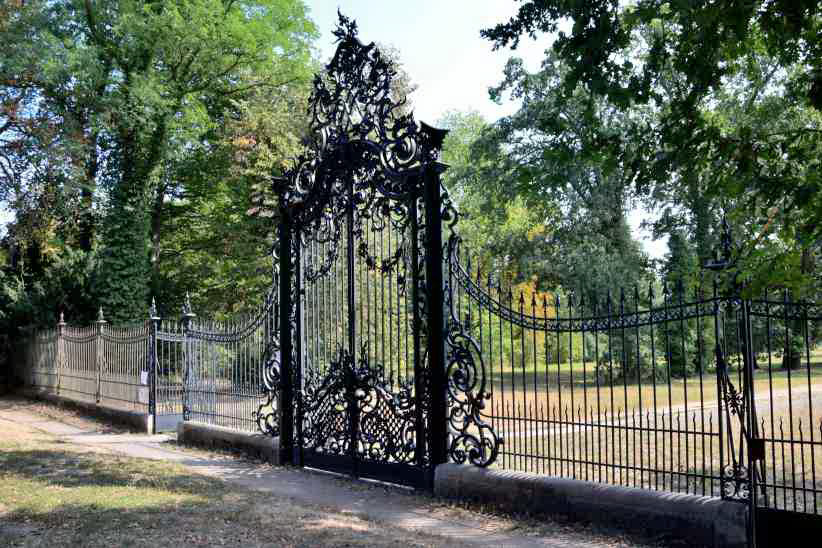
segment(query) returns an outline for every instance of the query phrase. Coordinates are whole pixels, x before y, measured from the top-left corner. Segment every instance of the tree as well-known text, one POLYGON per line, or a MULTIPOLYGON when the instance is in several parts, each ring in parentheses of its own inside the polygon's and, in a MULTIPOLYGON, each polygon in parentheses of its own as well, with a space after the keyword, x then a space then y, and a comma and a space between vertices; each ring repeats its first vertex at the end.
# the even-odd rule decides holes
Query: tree
POLYGON ((237 112, 238 104, 263 89, 283 92, 296 82, 306 82, 310 73, 310 44, 316 33, 300 0, 267 0, 245 1, 216 0, 87 2, 34 0, 13 11, 0 31, 6 50, 0 65, 0 93, 6 116, 0 123, 6 130, 4 143, 26 139, 25 146, 5 146, 6 166, 20 166, 10 179, 18 188, 35 183, 33 167, 45 163, 62 177, 60 184, 79 195, 84 208, 78 227, 80 247, 88 251, 100 240, 100 260, 95 282, 100 301, 114 321, 142 316, 147 306, 150 275, 150 250, 162 205, 175 183, 163 178, 163 167, 178 158, 213 151, 221 127, 237 112), (95 209, 102 213, 101 237, 97 233, 95 209))
POLYGON ((450 111, 437 122, 438 127, 450 130, 443 144, 442 161, 449 165, 442 179, 456 203, 461 216, 457 231, 464 241, 465 254, 471 254, 475 265, 487 274, 491 269, 509 277, 511 283, 529 280, 536 275, 544 285, 548 248, 548 222, 556 217, 556 210, 550 200, 544 200, 538 204, 532 204, 525 197, 502 191, 506 185, 501 181, 508 180, 504 156, 491 150, 480 151, 480 142, 484 133, 491 127, 477 111, 450 111))
MULTIPOLYGON (((645 195, 671 197, 670 186, 678 187, 678 197, 708 194, 707 204, 692 200, 695 219, 701 224, 719 201, 738 213, 737 224, 745 226, 746 236, 735 267, 753 289, 782 284, 802 293, 819 283, 814 265, 822 239, 822 184, 819 173, 822 97, 822 21, 816 1, 759 1, 742 3, 639 1, 631 5, 595 0, 569 3, 556 0, 524 1, 515 17, 481 33, 498 47, 516 45, 523 34, 534 36, 539 32, 557 32, 552 52, 568 67, 558 92, 570 101, 579 86, 623 111, 643 109, 653 115, 635 118, 622 138, 607 145, 633 173, 636 188, 645 195), (724 100, 735 103, 735 112, 753 114, 753 118, 737 117, 729 119, 717 105, 724 100), (569 32, 559 32, 559 22, 568 18, 572 23, 569 32), (769 118, 754 115, 769 110, 769 118)), ((703 257, 708 237, 699 242, 699 255, 703 257)), ((698 231, 708 234, 703 224, 698 231)))
POLYGON ((621 140, 632 123, 631 116, 592 95, 580 87, 569 97, 557 91, 567 71, 560 61, 549 54, 538 71, 529 74, 518 59, 511 59, 506 67, 504 81, 490 92, 495 99, 508 92, 512 99, 521 101, 521 107, 513 115, 500 119, 484 133, 477 147, 478 153, 501 159, 499 173, 490 183, 505 200, 520 197, 529 209, 543 212, 547 220, 550 206, 554 211, 546 237, 550 243, 550 253, 545 257, 547 277, 569 290, 581 291, 589 302, 609 290, 640 283, 646 276, 648 261, 631 235, 627 217, 634 201, 632 172, 624 165, 621 157, 609 148, 609 143, 621 140))

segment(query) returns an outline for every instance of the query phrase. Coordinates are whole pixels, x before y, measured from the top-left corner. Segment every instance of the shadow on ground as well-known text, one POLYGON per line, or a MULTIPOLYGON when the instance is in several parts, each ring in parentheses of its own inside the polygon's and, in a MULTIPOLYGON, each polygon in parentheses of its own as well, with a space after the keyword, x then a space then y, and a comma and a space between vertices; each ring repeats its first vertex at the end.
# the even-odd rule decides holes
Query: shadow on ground
POLYGON ((437 538, 377 525, 352 515, 299 504, 290 499, 230 486, 219 480, 183 472, 178 465, 101 454, 83 453, 44 448, 0 450, 0 546, 157 546, 161 547, 234 545, 253 546, 340 546, 395 546, 400 543, 412 546, 444 545, 437 538))

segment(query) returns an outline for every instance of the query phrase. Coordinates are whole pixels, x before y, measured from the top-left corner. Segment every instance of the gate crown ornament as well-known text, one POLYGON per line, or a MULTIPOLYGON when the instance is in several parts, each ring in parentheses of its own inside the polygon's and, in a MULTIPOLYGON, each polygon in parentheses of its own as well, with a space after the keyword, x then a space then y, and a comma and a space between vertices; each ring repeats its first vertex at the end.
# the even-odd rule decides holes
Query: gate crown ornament
POLYGON ((324 73, 315 77, 308 107, 311 133, 304 152, 295 159, 294 165, 284 176, 273 181, 274 190, 281 198, 281 211, 287 212, 298 225, 312 223, 327 213, 332 196, 341 194, 346 186, 345 176, 353 177, 356 184, 365 180, 385 197, 400 199, 412 192, 419 192, 422 173, 436 163, 447 131, 416 122, 411 112, 405 112, 406 97, 396 97, 392 89, 397 71, 392 61, 383 55, 373 42, 365 46, 358 38, 356 22, 339 13, 339 22, 334 34, 337 38, 338 46, 324 73))

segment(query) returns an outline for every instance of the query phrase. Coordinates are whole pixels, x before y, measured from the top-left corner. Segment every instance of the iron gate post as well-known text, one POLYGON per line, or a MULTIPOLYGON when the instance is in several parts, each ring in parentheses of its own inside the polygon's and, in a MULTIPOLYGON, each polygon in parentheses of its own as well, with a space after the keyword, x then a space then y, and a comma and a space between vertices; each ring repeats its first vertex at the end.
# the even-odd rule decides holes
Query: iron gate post
POLYGON ((107 322, 104 318, 102 306, 100 307, 97 320, 95 323, 96 328, 95 345, 95 358, 96 380, 96 390, 95 395, 96 403, 100 404, 101 394, 101 379, 104 357, 102 333, 103 327, 107 322))
POLYGON ((193 365, 192 361, 194 357, 192 337, 188 334, 191 328, 191 322, 196 316, 193 312, 190 301, 190 298, 187 292, 182 311, 183 349, 183 375, 182 384, 183 400, 182 405, 183 421, 190 421, 191 409, 191 401, 190 386, 193 381, 193 365))
POLYGON ((433 486, 433 471, 436 466, 447 462, 447 403, 446 398, 447 382, 445 364, 445 324, 444 320, 445 308, 443 270, 444 265, 442 231, 442 204, 440 174, 446 167, 442 164, 436 164, 431 168, 427 168, 423 174, 425 221, 425 254, 427 315, 428 379, 429 385, 428 389, 429 401, 427 435, 430 469, 429 483, 433 486))
POLYGON ((156 408, 156 389, 157 385, 156 380, 158 359, 157 361, 157 333, 159 329, 160 318, 158 315, 155 301, 153 297, 149 313, 149 324, 147 361, 148 383, 148 411, 149 417, 150 433, 155 433, 157 425, 156 422, 157 417, 156 408))
MULTIPOLYGON (((65 349, 64 332, 66 324, 63 311, 61 312, 57 326, 57 345, 55 353, 53 365, 55 370, 56 380, 55 394, 59 396, 62 379, 61 370, 61 364, 65 362, 65 349)), ((30 341, 36 342, 36 331, 30 331, 29 333, 30 341)))
POLYGON ((748 498, 748 516, 747 531, 749 548, 755 548, 757 544, 756 539, 756 517, 758 482, 757 468, 760 461, 760 456, 764 457, 759 449, 759 439, 756 421, 756 414, 754 392, 754 361, 751 316, 751 300, 742 298, 742 329, 743 359, 744 375, 743 396, 745 400, 745 428, 748 434, 745 438, 747 462, 748 498))
POLYGON ((280 425, 280 462, 286 464, 294 464, 294 417, 293 406, 294 402, 293 379, 294 368, 293 359, 293 344, 291 328, 292 308, 292 233, 293 229, 291 220, 285 208, 281 206, 281 215, 279 221, 279 277, 278 284, 280 313, 280 356, 281 367, 279 403, 281 411, 279 415, 280 425))

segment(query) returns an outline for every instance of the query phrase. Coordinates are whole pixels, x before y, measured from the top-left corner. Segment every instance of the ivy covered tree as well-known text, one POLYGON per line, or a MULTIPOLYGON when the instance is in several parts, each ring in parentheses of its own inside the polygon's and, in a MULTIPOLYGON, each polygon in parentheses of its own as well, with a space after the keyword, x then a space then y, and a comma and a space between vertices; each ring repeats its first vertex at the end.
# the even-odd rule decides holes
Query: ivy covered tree
POLYGON ((192 155, 206 158, 220 147, 223 126, 243 116, 243 103, 257 96, 287 96, 292 88, 306 85, 313 68, 310 47, 316 33, 300 0, 182 0, 81 2, 76 0, 34 1, 9 9, 0 31, 6 49, 0 64, 0 100, 5 105, 0 120, 4 156, 3 189, 17 201, 45 186, 39 179, 24 175, 41 171, 51 177, 82 205, 71 244, 89 252, 100 248, 94 290, 110 318, 116 321, 143 316, 148 304, 152 259, 157 254, 153 241, 166 201, 182 194, 180 179, 169 181, 169 167, 192 155))

